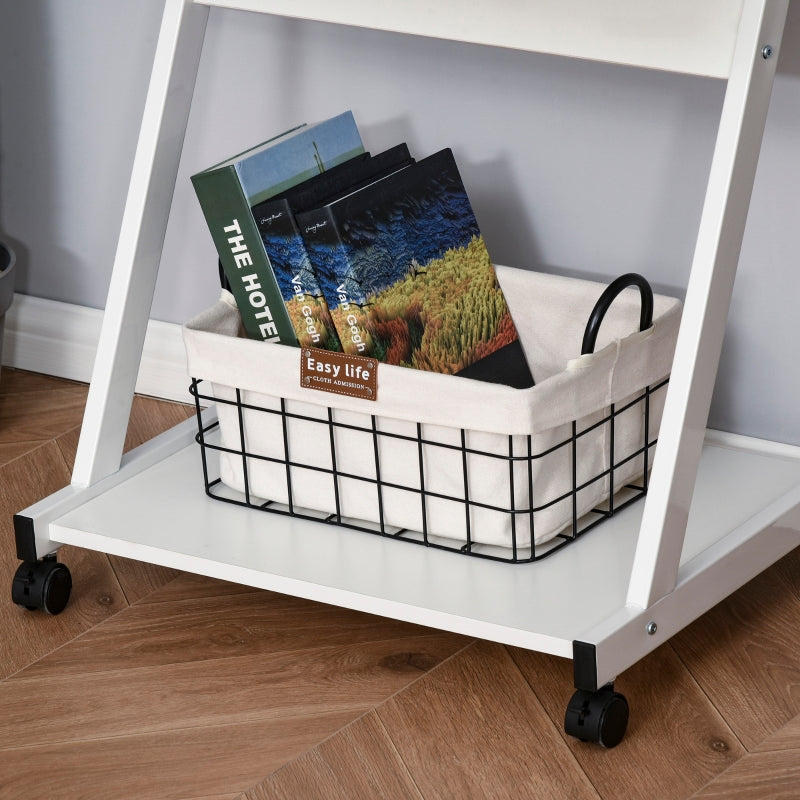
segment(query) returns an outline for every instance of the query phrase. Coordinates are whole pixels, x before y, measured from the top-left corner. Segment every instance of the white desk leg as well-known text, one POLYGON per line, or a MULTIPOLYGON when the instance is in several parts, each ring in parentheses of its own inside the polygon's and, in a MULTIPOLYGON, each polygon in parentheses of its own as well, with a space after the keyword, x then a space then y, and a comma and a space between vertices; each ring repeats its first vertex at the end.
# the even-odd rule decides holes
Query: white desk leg
POLYGON ((119 468, 153 295, 160 258, 196 78, 209 7, 194 4, 189 0, 167 0, 162 20, 151 79, 144 112, 109 290, 108 296, 72 479, 74 486, 89 486, 119 468))
POLYGON ((695 482, 741 246, 789 0, 745 0, 727 88, 691 272, 654 465, 628 591, 628 603, 645 609, 674 589, 695 482))

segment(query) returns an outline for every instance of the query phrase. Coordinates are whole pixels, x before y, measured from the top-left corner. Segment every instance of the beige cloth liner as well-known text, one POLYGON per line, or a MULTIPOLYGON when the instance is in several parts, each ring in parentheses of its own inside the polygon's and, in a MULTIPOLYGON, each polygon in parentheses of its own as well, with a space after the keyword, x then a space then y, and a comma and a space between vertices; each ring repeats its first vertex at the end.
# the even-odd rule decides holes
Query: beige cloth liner
MULTIPOLYGON (((281 397, 287 399, 286 411, 320 419, 320 423, 288 418, 290 461, 331 469, 327 407, 334 407, 334 420, 371 430, 371 415, 377 415, 377 428, 416 438, 419 421, 424 439, 459 446, 463 427, 468 448, 508 457, 510 434, 514 456, 526 456, 530 434, 533 454, 542 453, 570 436, 572 420, 577 420, 579 432, 601 418, 612 402, 620 407, 645 386, 658 384, 670 371, 682 306, 677 299, 655 295, 653 327, 639 333, 640 297, 637 289, 626 289, 612 305, 602 325, 594 354, 579 356, 585 324, 606 284, 497 266, 497 272, 537 385, 524 390, 385 364, 379 366, 377 401, 362 400, 300 387, 300 349, 240 338, 238 313, 231 295, 224 291, 219 302, 183 326, 189 372, 194 377, 212 382, 215 397, 235 401, 234 386, 243 390, 243 403, 278 410, 281 397)), ((467 541, 462 452, 424 444, 425 490, 463 500, 459 502, 427 497, 426 516, 429 535, 467 541)), ((467 457, 470 500, 511 509, 511 480, 507 461, 471 453, 467 457)), ((533 506, 540 507, 570 491, 572 483, 572 449, 569 444, 533 461, 533 506)), ((420 482, 417 443, 379 436, 381 481, 419 489, 420 482)), ((373 434, 336 428, 337 470, 373 479, 376 475, 373 434)), ((244 410, 247 452, 284 459, 283 424, 279 415, 244 410)), ((331 513, 336 511, 333 481, 326 473, 294 467, 291 474, 294 505, 331 513)), ((374 521, 379 519, 377 490, 373 484, 352 478, 338 479, 342 516, 374 521)), ((422 508, 419 492, 383 487, 383 516, 387 525, 422 530, 422 508)), ((249 459, 248 482, 251 496, 288 503, 285 465, 249 459)), ((608 461, 609 425, 603 425, 578 440, 578 485, 605 471, 608 461)), ((472 506, 469 531, 474 542, 511 547, 511 514, 472 506)), ((643 444, 643 403, 616 419, 615 458, 617 463, 643 444)), ((572 523, 572 500, 568 498, 534 513, 534 542, 542 544, 572 523)), ((241 450, 237 408, 217 404, 223 446, 241 450)), ((244 492, 242 456, 220 453, 222 483, 244 492)), ((578 516, 598 505, 609 494, 607 477, 578 492, 578 516)), ((529 508, 527 461, 514 464, 514 509, 529 508)), ((643 460, 639 456, 615 472, 615 487, 632 481, 642 474, 643 460)), ((651 398, 650 439, 656 438, 665 392, 663 388, 651 398)), ((529 514, 516 515, 516 546, 530 546, 529 514)))

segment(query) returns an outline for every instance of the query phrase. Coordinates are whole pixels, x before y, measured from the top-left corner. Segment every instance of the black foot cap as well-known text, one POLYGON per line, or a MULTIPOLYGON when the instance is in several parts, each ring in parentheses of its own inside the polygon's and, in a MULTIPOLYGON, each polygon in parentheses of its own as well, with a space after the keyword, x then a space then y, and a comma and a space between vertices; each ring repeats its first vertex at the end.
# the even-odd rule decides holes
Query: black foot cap
POLYGON ((54 615, 63 611, 68 602, 72 586, 71 574, 65 565, 57 562, 55 556, 48 556, 38 561, 23 562, 17 570, 12 583, 12 601, 30 610, 42 609, 47 613, 54 615))
POLYGON ((568 704, 564 725, 566 733, 583 741, 595 742, 606 748, 613 748, 623 739, 627 726, 629 715, 628 703, 624 696, 614 691, 612 686, 607 686, 595 692, 577 690, 568 704))

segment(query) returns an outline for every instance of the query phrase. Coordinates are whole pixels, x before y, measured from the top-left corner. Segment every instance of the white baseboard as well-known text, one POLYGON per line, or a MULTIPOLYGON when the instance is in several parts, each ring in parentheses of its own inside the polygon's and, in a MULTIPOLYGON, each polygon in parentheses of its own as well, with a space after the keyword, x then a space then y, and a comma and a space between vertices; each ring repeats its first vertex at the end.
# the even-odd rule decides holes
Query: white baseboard
MULTIPOLYGON (((90 382, 104 312, 96 309, 19 294, 15 294, 12 304, 5 316, 5 330, 2 339, 2 365, 83 382, 90 382)), ((188 390, 189 381, 180 324, 149 320, 136 387, 136 393, 188 403, 193 402, 188 390)))

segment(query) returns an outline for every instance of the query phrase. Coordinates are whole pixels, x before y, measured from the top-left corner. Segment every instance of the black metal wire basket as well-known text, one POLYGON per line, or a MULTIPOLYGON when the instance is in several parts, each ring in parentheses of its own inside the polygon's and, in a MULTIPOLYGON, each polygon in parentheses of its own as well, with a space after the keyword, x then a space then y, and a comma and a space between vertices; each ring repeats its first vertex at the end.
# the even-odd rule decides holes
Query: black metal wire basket
POLYGON ((281 397, 272 408, 247 402, 238 388, 233 399, 223 399, 211 388, 204 393, 201 380, 192 380, 191 390, 196 402, 198 425, 197 441, 201 448, 205 490, 211 498, 270 513, 308 519, 467 555, 512 563, 534 562, 570 544, 603 521, 646 494, 653 450, 658 440, 652 436, 651 413, 653 397, 666 390, 667 379, 644 389, 619 406, 612 405, 587 426, 572 422, 570 434, 543 450, 536 450, 533 436, 507 436, 505 452, 482 450, 469 446, 470 432, 459 428, 455 442, 432 439, 418 422, 415 436, 383 429, 379 416, 364 417, 364 424, 337 420, 337 409, 331 407, 313 415, 292 409, 292 404, 281 397), (572 476, 564 493, 537 499, 536 472, 542 463, 557 454, 560 464, 568 464, 572 476), (470 470, 476 459, 485 460, 483 468, 507 475, 507 492, 490 502, 472 496, 470 470), (414 481, 393 481, 382 456, 390 439, 394 447, 399 442, 417 452, 418 464, 414 481), (234 409, 238 424, 238 446, 221 445, 217 422, 203 423, 202 408, 213 403, 234 409), (310 475, 330 483, 333 511, 326 511, 297 505, 295 487, 306 483, 310 475), (318 442, 325 443, 326 465, 311 462, 295 451, 290 430, 297 423, 307 424, 318 442), (266 499, 253 493, 250 475, 254 465, 278 467, 281 477, 279 491, 285 502, 266 499), (372 441, 370 470, 345 468, 339 443, 354 436, 368 437, 372 441), (341 488, 345 482, 359 486, 362 493, 371 497, 375 512, 370 520, 345 516, 341 488), (567 524, 544 543, 536 544, 537 518, 558 504, 572 506, 567 524), (264 416, 282 435, 271 456, 250 447, 248 431, 264 416), (475 515, 505 518, 509 531, 508 546, 481 543, 475 515), (460 463, 461 471, 455 482, 462 489, 457 493, 443 493, 430 486, 431 464, 437 469, 444 453, 450 465, 460 463), (392 525, 385 514, 387 492, 392 494, 395 503, 413 504, 421 524, 414 529, 392 525), (434 503, 447 506, 447 513, 461 518, 461 537, 444 537, 430 525, 430 506, 434 503), (583 446, 595 448, 600 437, 606 442, 606 460, 588 477, 579 470, 583 446), (218 457, 221 453, 241 463, 242 492, 231 488, 219 475, 218 457), (633 417, 642 437, 635 447, 618 452, 616 431, 624 418, 629 428, 633 417), (583 494, 595 491, 602 481, 604 501, 584 512, 583 494), (624 479, 633 472, 636 480, 624 479))

